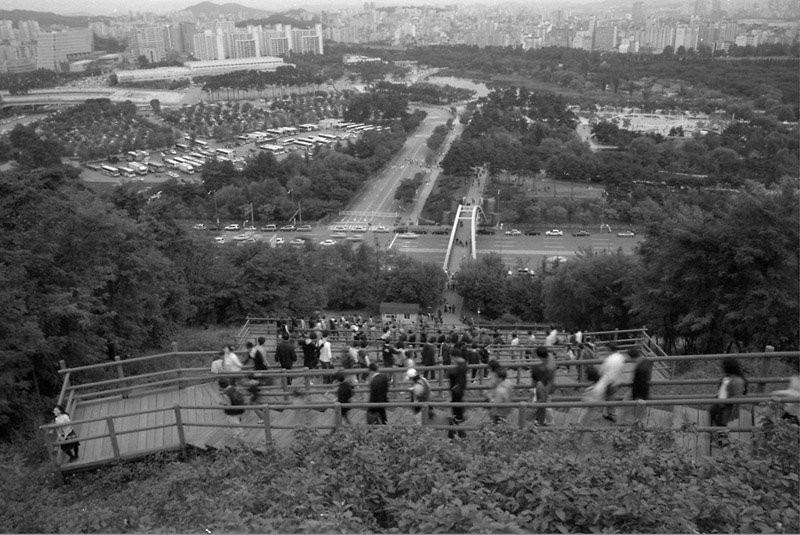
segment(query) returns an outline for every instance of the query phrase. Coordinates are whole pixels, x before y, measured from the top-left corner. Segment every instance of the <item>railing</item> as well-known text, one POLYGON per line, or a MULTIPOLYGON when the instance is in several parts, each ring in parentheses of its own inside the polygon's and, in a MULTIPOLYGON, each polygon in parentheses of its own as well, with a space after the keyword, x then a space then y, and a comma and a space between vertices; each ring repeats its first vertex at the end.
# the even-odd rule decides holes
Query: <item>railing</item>
MULTIPOLYGON (((167 389, 172 390, 216 380, 221 377, 271 379, 276 386, 262 386, 260 394, 274 401, 264 405, 247 406, 247 409, 269 408, 284 410, 297 410, 298 406, 288 404, 290 392, 297 389, 308 394, 330 392, 334 384, 312 384, 312 380, 324 379, 333 375, 338 370, 277 369, 261 372, 246 371, 219 375, 211 374, 207 365, 200 367, 182 367, 197 360, 208 362, 215 352, 172 352, 67 369, 62 362, 63 384, 57 401, 73 414, 76 404, 139 394, 148 395, 167 389), (103 371, 108 378, 85 382, 75 380, 83 375, 93 375, 103 371)), ((758 391, 765 392, 767 385, 785 384, 788 378, 769 375, 769 362, 773 359, 799 359, 800 351, 674 356, 654 352, 647 358, 657 365, 683 361, 711 361, 733 356, 744 362, 758 360, 761 374, 748 378, 750 383, 758 386, 758 391)), ((586 403, 577 399, 588 382, 562 382, 581 367, 602 364, 602 358, 588 360, 561 360, 558 365, 568 367, 567 373, 556 376, 555 388, 562 391, 561 396, 552 396, 548 404, 536 403, 533 407, 570 408, 575 407, 628 406, 631 402, 615 401, 599 404, 586 403), (573 391, 572 395, 564 395, 564 391, 573 391)), ((508 369, 511 380, 516 375, 513 406, 527 412, 532 406, 529 402, 529 370, 538 360, 522 358, 530 346, 505 346, 498 349, 499 364, 508 369)), ((117 443, 116 435, 145 431, 152 428, 145 427, 119 432, 114 426, 114 419, 151 412, 175 411, 174 423, 162 424, 151 429, 177 426, 181 439, 175 448, 185 448, 184 425, 217 425, 213 424, 181 424, 181 406, 157 408, 153 410, 70 422, 72 426, 104 420, 107 428, 106 434, 90 437, 82 436, 79 440, 107 437, 111 438, 114 458, 124 458, 117 443)), ((653 395, 645 406, 668 406, 718 403, 753 404, 766 401, 766 397, 746 397, 722 400, 689 394, 671 394, 667 396, 653 395)), ((450 390, 445 376, 452 366, 417 366, 420 373, 429 375, 433 395, 440 398, 450 390)), ((719 377, 691 379, 655 379, 651 381, 652 391, 664 387, 709 385, 715 394, 719 377)), ((490 386, 486 384, 486 364, 468 365, 468 379, 475 370, 474 382, 468 385, 467 394, 480 396, 490 386)), ((649 339, 639 331, 613 332, 620 347, 640 346, 649 339)), ((408 383, 396 381, 389 391, 395 394, 407 394, 408 383)), ((298 408, 337 408, 335 403, 305 403, 298 408)), ((379 371, 398 377, 406 370, 400 367, 390 367, 379 371)), ((464 407, 487 407, 487 403, 472 400, 465 403, 464 407)), ((430 403, 431 407, 451 407, 460 405, 439 401, 430 403)), ((344 408, 378 407, 374 404, 353 403, 344 408)), ((386 407, 419 406, 402 402, 391 402, 386 407)), ((366 369, 356 368, 345 371, 357 375, 368 373, 366 369)), ((366 393, 367 385, 360 383, 355 386, 356 393, 366 393)), ((205 410, 222 410, 219 406, 195 408, 205 410)), ((49 432, 59 426, 51 424, 42 427, 49 432)), ((751 428, 736 428, 737 431, 747 431, 751 428)), ((469 430, 460 425, 457 429, 469 430)))
MULTIPOLYGON (((205 411, 222 411, 231 406, 225 405, 202 406, 174 404, 174 406, 101 417, 76 420, 69 423, 72 427, 103 421, 106 425, 106 432, 83 436, 77 439, 60 442, 53 441, 52 437, 61 425, 49 424, 41 427, 48 438, 47 450, 53 463, 58 461, 57 448, 70 443, 109 438, 113 455, 109 458, 115 461, 138 457, 159 451, 183 449, 187 447, 186 427, 208 427, 234 429, 263 429, 266 443, 272 443, 274 430, 294 430, 308 427, 301 425, 276 425, 271 422, 270 410, 291 411, 315 410, 319 411, 334 410, 333 423, 315 426, 315 430, 335 430, 343 425, 342 409, 421 409, 422 426, 437 429, 462 432, 478 430, 480 426, 463 423, 442 423, 441 419, 431 420, 429 409, 445 409, 462 408, 466 410, 483 409, 518 409, 517 422, 506 422, 523 429, 531 425, 529 415, 533 411, 549 408, 555 409, 623 407, 653 407, 674 406, 680 404, 696 404, 705 405, 715 403, 730 405, 753 405, 770 401, 769 397, 760 396, 725 399, 709 398, 671 399, 642 401, 578 402, 553 401, 532 403, 526 401, 506 403, 474 402, 432 402, 420 403, 406 402, 374 403, 360 402, 344 404, 336 402, 320 403, 247 405, 240 408, 256 411, 263 417, 263 424, 184 422, 182 410, 205 411), (153 450, 138 451, 123 454, 118 438, 123 435, 173 427, 177 430, 177 443, 165 445, 153 450), (115 420, 159 412, 173 413, 173 421, 160 424, 144 426, 122 431, 116 429, 115 420)), ((620 428, 611 426, 582 426, 573 424, 568 426, 537 428, 541 431, 609 432, 620 428)), ((726 431, 750 433, 759 427, 752 425, 740 425, 735 428, 711 426, 694 426, 693 432, 726 431)), ((418 424, 395 424, 412 428, 418 424)), ((98 459, 102 463, 108 459, 98 459)))

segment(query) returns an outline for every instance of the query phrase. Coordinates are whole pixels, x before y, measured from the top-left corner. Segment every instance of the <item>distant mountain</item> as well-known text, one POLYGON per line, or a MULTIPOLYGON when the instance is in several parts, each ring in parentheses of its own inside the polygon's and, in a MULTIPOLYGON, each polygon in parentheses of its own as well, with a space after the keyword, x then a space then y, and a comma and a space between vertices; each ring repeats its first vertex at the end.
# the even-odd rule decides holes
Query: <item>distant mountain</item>
POLYGON ((89 16, 66 16, 57 14, 50 12, 42 12, 26 10, 0 10, 0 20, 10 20, 15 23, 22 21, 31 20, 37 21, 41 25, 61 25, 71 27, 87 27, 89 23, 107 19, 107 17, 89 16))
POLYGON ((212 17, 235 13, 242 13, 249 18, 257 18, 269 16, 270 12, 245 6, 235 3, 217 4, 207 1, 185 8, 184 10, 192 12, 195 16, 199 16, 201 13, 207 16, 212 17))

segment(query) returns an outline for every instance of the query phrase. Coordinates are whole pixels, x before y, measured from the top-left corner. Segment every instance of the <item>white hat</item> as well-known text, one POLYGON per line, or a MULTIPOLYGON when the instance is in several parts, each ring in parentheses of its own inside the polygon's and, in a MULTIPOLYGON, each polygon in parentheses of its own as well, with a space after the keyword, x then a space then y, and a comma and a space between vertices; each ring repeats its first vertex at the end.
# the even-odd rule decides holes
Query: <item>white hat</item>
POLYGON ((418 373, 416 369, 412 368, 407 370, 405 374, 407 379, 412 379, 418 376, 418 373))

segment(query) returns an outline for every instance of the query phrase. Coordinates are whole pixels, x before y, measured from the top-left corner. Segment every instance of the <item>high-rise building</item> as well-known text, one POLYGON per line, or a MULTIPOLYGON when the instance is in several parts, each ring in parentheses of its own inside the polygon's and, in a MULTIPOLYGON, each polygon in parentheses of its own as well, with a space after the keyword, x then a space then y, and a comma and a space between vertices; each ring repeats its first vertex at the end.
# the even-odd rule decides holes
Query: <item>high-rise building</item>
POLYGON ((195 54, 194 43, 194 37, 197 32, 196 23, 183 21, 179 23, 179 27, 183 50, 185 52, 191 54, 195 54))
POLYGON ((69 72, 69 62, 91 53, 93 42, 91 29, 80 29, 67 30, 60 32, 53 32, 39 33, 37 48, 37 68, 51 70, 58 72, 69 72))
POLYGON ((594 50, 613 50, 617 48, 617 29, 615 25, 597 25, 594 30, 592 48, 594 50))
POLYGON ((308 54, 324 54, 322 28, 322 24, 316 23, 313 29, 303 30, 305 29, 291 29, 291 50, 293 53, 308 54))
POLYGON ((160 26, 140 26, 131 29, 129 36, 129 45, 134 55, 146 57, 149 62, 154 63, 166 60, 166 50, 167 48, 165 40, 164 27, 160 26))

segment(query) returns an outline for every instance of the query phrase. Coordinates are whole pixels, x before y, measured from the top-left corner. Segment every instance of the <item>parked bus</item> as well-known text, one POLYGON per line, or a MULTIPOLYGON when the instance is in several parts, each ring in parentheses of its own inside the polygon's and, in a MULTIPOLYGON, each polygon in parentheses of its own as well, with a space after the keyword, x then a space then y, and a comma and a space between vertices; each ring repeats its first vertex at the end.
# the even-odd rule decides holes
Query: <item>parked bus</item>
POLYGON ((184 158, 185 162, 190 164, 194 167, 196 171, 202 171, 203 167, 204 167, 204 163, 200 161, 193 158, 184 158))
POLYGON ((182 143, 176 143, 175 147, 177 148, 175 149, 182 151, 182 152, 186 152, 188 149, 187 145, 182 143))
POLYGON ((328 134, 321 133, 316 135, 316 137, 330 142, 334 142, 338 141, 339 138, 336 136, 328 134))
POLYGON ((164 163, 160 163, 152 161, 150 161, 147 165, 151 172, 157 173, 161 173, 165 171, 166 170, 166 166, 164 163))
POLYGON ((101 168, 103 174, 114 177, 119 177, 120 175, 120 171, 115 167, 107 165, 102 165, 101 168))
POLYGON ((312 124, 308 123, 310 124, 302 124, 298 126, 298 129, 303 132, 310 132, 318 129, 318 125, 316 124, 312 124))
POLYGON ((228 158, 232 158, 235 154, 235 151, 231 149, 219 148, 216 149, 216 154, 220 156, 224 156, 228 158))
POLYGON ((128 161, 133 161, 137 160, 137 155, 136 151, 129 151, 125 154, 127 162, 128 161))
POLYGON ((135 172, 132 168, 128 167, 121 166, 117 168, 119 172, 123 177, 129 178, 133 178, 135 176, 135 172))
POLYGON ((133 169, 137 174, 142 175, 146 175, 148 172, 148 166, 143 164, 139 162, 130 162, 129 167, 133 169))
POLYGON ((297 139, 295 139, 292 143, 296 145, 307 150, 313 149, 314 145, 314 144, 303 140, 297 139))
POLYGON ((279 145, 271 144, 263 144, 258 147, 269 152, 275 155, 282 154, 286 152, 284 147, 279 145))
POLYGON ((168 169, 177 169, 178 165, 178 163, 175 159, 169 158, 164 160, 164 163, 168 169))
POLYGON ((207 148, 208 147, 208 143, 205 141, 199 139, 195 139, 194 144, 198 146, 203 148, 207 148))

